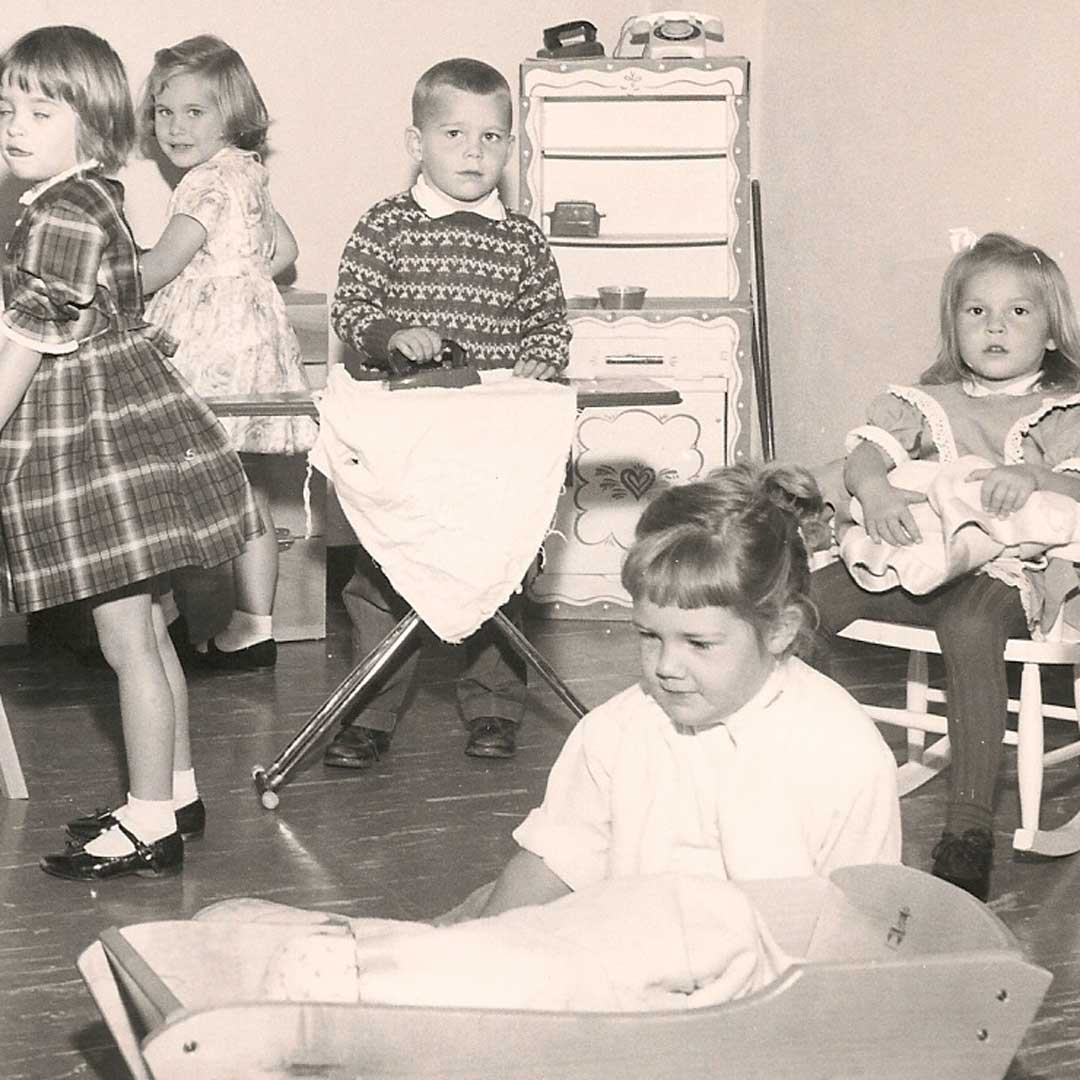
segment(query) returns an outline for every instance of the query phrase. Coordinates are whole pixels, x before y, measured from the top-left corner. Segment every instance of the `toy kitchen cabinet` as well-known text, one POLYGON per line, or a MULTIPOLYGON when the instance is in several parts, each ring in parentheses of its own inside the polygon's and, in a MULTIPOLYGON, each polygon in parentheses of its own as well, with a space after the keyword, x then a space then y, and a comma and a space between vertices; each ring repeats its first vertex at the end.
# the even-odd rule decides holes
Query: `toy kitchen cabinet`
POLYGON ((559 266, 573 327, 570 379, 617 380, 644 376, 679 391, 680 405, 584 408, 579 415, 566 489, 560 499, 554 531, 545 543, 545 566, 529 593, 534 606, 550 617, 618 619, 626 617, 630 601, 619 583, 620 565, 643 507, 663 486, 704 477, 711 469, 740 460, 749 454, 749 407, 752 326, 748 60, 737 56, 704 59, 527 61, 521 66, 520 210, 544 228, 559 266), (598 291, 605 286, 644 286, 644 305, 635 308, 605 306, 620 301, 598 291))

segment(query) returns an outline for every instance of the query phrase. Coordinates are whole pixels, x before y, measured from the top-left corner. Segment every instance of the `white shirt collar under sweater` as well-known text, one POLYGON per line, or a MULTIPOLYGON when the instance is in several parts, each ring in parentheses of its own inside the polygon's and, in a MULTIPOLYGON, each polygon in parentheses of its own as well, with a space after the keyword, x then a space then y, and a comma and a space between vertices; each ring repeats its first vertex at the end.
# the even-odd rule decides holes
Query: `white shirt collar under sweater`
POLYGON ((1033 392, 1037 389, 1042 374, 1041 370, 1033 373, 1030 377, 1013 382, 999 388, 989 387, 972 379, 964 379, 961 383, 961 388, 966 395, 975 398, 995 396, 1023 396, 1033 392))
POLYGON ((29 205, 42 194, 53 186, 80 172, 88 171, 99 167, 99 162, 95 159, 89 159, 44 180, 27 190, 19 197, 18 202, 22 205, 29 205))
POLYGON ((431 218, 436 219, 460 212, 470 212, 495 221, 505 220, 507 212, 498 194, 498 190, 494 189, 484 198, 474 203, 467 203, 454 199, 429 183, 421 172, 411 190, 411 195, 416 202, 431 218))

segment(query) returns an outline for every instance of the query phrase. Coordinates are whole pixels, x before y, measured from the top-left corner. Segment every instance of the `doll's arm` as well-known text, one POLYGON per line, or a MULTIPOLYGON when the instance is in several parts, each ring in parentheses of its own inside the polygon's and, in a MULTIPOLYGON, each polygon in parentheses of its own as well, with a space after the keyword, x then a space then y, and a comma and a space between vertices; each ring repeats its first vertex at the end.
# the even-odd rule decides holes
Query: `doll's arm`
POLYGON ((5 426, 24 396, 29 385, 41 362, 42 354, 24 345, 7 338, 0 337, 0 428, 5 426))
POLYGON ((205 241, 207 234, 206 229, 196 219, 185 214, 175 214, 168 223, 160 238, 153 248, 142 253, 140 260, 140 270, 144 295, 152 294, 175 278, 188 264, 205 241))
POLYGON ((503 869, 486 904, 478 917, 487 917, 514 908, 547 903, 566 895, 573 891, 546 864, 540 857, 524 849, 519 849, 503 869))
POLYGON ((294 235, 281 214, 275 212, 275 247, 270 266, 271 277, 275 278, 295 262, 299 254, 299 247, 294 235))

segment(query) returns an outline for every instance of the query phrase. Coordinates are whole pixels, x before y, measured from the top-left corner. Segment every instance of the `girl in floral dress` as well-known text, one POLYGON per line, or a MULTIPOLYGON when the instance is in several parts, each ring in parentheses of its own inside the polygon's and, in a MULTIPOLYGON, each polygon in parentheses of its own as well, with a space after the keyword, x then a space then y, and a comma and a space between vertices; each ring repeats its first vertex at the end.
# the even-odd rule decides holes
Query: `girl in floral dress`
POLYGON ((5 310, 0 318, 0 527, 15 603, 24 613, 88 599, 104 655, 116 675, 130 791, 124 805, 79 819, 69 825, 82 841, 42 860, 42 869, 58 877, 90 881, 130 874, 156 876, 178 871, 184 860, 183 836, 202 829, 188 734, 187 688, 154 591, 155 578, 183 566, 211 567, 233 559, 261 526, 240 464, 213 414, 169 364, 173 340, 143 318, 135 242, 123 214, 123 188, 105 174, 120 167, 135 138, 134 116, 124 66, 107 42, 81 27, 51 26, 26 33, 0 56, 0 153, 14 177, 34 183, 21 198, 23 209, 7 247, 4 271, 5 310))
MULTIPOLYGON (((184 173, 171 198, 168 224, 155 247, 142 256, 143 291, 153 294, 146 317, 167 330, 179 343, 175 364, 202 396, 240 396, 307 389, 299 348, 273 277, 294 261, 298 250, 291 232, 270 201, 268 175, 259 158, 269 121, 264 103, 241 57, 219 38, 202 35, 158 51, 139 113, 167 159, 184 173)), ((266 530, 234 564, 235 608, 229 626, 207 644, 206 663, 222 669, 271 668, 277 659, 271 615, 278 570, 278 553, 267 490, 267 455, 303 453, 312 446, 317 428, 310 417, 231 417, 223 421, 235 449, 240 450, 266 530)))

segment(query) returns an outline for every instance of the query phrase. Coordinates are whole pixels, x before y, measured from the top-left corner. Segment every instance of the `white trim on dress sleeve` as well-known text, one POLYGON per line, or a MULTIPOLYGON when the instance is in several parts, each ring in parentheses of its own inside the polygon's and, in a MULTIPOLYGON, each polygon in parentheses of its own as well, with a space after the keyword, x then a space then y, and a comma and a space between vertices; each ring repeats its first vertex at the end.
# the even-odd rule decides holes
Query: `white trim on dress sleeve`
POLYGON ((42 342, 21 335, 4 321, 0 319, 0 334, 14 343, 43 355, 47 354, 58 355, 74 352, 79 348, 80 342, 76 341, 60 344, 49 344, 46 348, 42 342))
POLYGON ((891 433, 875 425, 864 425, 851 430, 845 438, 845 452, 850 454, 861 442, 869 442, 876 446, 897 466, 909 460, 909 455, 902 445, 891 433))

